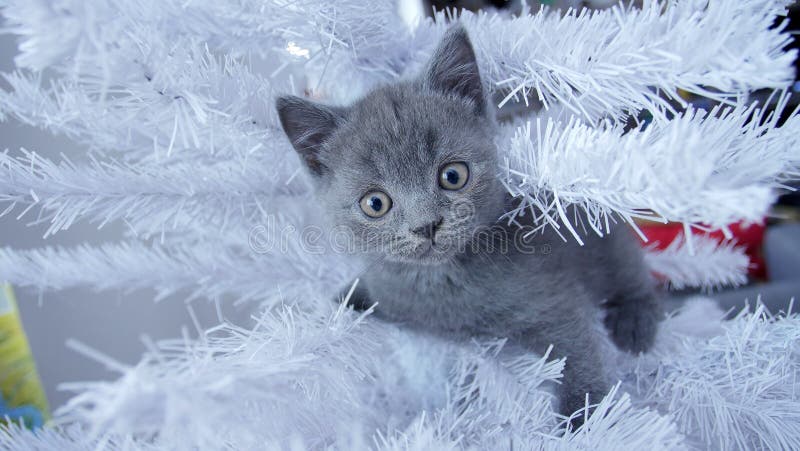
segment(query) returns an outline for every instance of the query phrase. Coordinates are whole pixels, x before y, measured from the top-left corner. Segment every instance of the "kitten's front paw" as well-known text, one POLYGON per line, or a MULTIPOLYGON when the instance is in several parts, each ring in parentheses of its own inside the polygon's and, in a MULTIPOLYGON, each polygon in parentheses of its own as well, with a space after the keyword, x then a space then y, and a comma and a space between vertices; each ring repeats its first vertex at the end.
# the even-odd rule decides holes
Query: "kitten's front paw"
MULTIPOLYGON (((568 419, 565 423, 573 430, 581 426, 592 412, 586 403, 587 393, 577 392, 576 393, 562 394, 560 401, 559 413, 568 419)), ((600 401, 589 394, 589 403, 600 401)))
POLYGON ((610 333, 613 342, 622 350, 634 353, 638 353, 646 351, 651 347, 655 339, 659 318, 658 309, 632 303, 627 303, 621 305, 608 307, 605 320, 605 324, 610 333))
POLYGON ((608 388, 606 384, 596 382, 587 386, 582 389, 578 389, 566 387, 561 391, 559 402, 559 413, 568 420, 564 423, 574 430, 584 424, 585 420, 590 417, 593 412, 593 407, 603 399, 608 388))
POLYGON ((369 309, 374 303, 370 299, 363 285, 359 284, 354 287, 351 285, 347 287, 340 292, 339 296, 335 300, 336 304, 346 301, 348 306, 350 306, 357 311, 364 311, 369 309))

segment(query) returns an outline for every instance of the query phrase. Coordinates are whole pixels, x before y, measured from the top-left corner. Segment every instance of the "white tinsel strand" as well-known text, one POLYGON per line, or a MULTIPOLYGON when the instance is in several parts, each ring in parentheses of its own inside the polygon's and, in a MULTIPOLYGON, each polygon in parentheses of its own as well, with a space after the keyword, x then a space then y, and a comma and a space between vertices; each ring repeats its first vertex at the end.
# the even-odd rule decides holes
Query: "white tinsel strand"
MULTIPOLYGON (((530 124, 519 128, 513 137, 502 136, 497 140, 503 153, 506 184, 511 194, 525 199, 516 214, 531 206, 548 215, 539 222, 555 226, 567 219, 566 207, 574 203, 588 211, 589 227, 602 235, 608 228, 606 216, 616 214, 628 221, 642 215, 692 223, 704 222, 718 228, 741 219, 755 221, 762 219, 782 181, 798 174, 800 119, 795 114, 781 127, 776 129, 777 113, 765 121, 753 105, 705 113, 692 110, 668 123, 653 124, 645 129, 627 132, 615 127, 593 129, 573 119, 565 128, 549 118, 546 127, 537 122, 535 131, 530 124), (652 213, 642 212, 646 206, 652 213)), ((276 146, 286 157, 273 162, 263 155, 255 155, 248 161, 224 161, 196 166, 184 157, 186 163, 125 165, 103 164, 77 168, 67 162, 59 166, 31 155, 21 161, 2 156, 0 167, 8 173, 2 199, 55 212, 50 232, 64 228, 84 215, 102 221, 122 218, 134 225, 141 221, 147 235, 168 223, 190 225, 200 215, 235 209, 230 196, 263 195, 264 199, 250 201, 243 209, 251 209, 256 201, 262 213, 279 211, 284 207, 268 199, 282 193, 303 192, 305 187, 299 179, 291 190, 285 182, 303 178, 297 160, 284 142, 276 146), (190 195, 199 191, 210 199, 186 198, 187 205, 168 199, 169 195, 190 195), (159 203, 158 193, 163 193, 168 204, 159 203), (226 198, 222 208, 212 200, 226 198)), ((779 112, 788 97, 779 98, 779 112)), ((570 232, 579 236, 581 231, 574 228, 570 232)))
MULTIPOLYGON (((215 136, 222 142, 221 147, 238 151, 252 152, 258 149, 266 135, 254 136, 224 129, 216 132, 214 127, 205 127, 204 123, 209 116, 214 116, 216 111, 208 106, 219 101, 215 95, 198 95, 192 91, 198 80, 210 78, 201 74, 205 67, 212 74, 218 74, 222 69, 222 82, 213 82, 209 84, 219 92, 225 93, 231 91, 227 88, 234 80, 241 85, 238 90, 240 98, 243 93, 253 91, 246 86, 264 86, 263 82, 256 80, 251 83, 242 84, 242 80, 252 79, 246 70, 232 60, 226 59, 225 68, 221 69, 215 58, 198 51, 183 56, 177 55, 166 56, 163 39, 159 42, 160 33, 170 33, 157 27, 155 31, 145 27, 147 32, 139 33, 141 41, 138 46, 132 46, 144 54, 132 60, 149 59, 160 68, 158 72, 173 84, 178 84, 167 89, 155 89, 149 83, 153 80, 143 81, 153 76, 145 66, 135 67, 133 71, 126 69, 132 59, 126 53, 118 54, 102 53, 123 66, 112 65, 114 69, 111 74, 116 78, 110 81, 101 78, 99 73, 84 74, 81 79, 100 80, 72 86, 62 92, 79 92, 82 86, 98 97, 108 83, 120 83, 126 87, 124 92, 137 93, 126 97, 135 101, 114 99, 118 104, 119 113, 135 117, 140 116, 144 121, 134 121, 140 129, 133 129, 124 121, 115 120, 110 122, 109 127, 99 127, 113 131, 106 135, 97 135, 90 130, 96 130, 99 118, 94 118, 88 113, 97 109, 98 100, 91 100, 80 109, 80 114, 74 114, 75 108, 62 106, 70 103, 62 99, 52 104, 58 106, 57 110, 39 116, 50 123, 60 124, 63 122, 46 118, 58 117, 59 111, 73 118, 87 118, 85 129, 81 131, 72 130, 73 134, 82 135, 91 142, 99 140, 101 146, 128 142, 131 136, 139 136, 144 139, 132 142, 129 150, 142 153, 141 146, 151 139, 156 150, 151 153, 148 146, 144 153, 158 155, 159 141, 169 141, 164 152, 170 154, 174 146, 183 147, 197 146, 207 142, 210 147, 204 150, 213 152, 216 147, 215 136), (177 110, 166 103, 166 110, 161 101, 167 93, 171 94, 177 110), (188 109, 181 109, 179 104, 185 100, 192 114, 187 114, 188 109), (185 61, 206 61, 202 64, 190 64, 184 69, 185 61), (140 76, 140 80, 131 85, 130 76, 140 76), (148 136, 151 130, 161 130, 160 135, 148 136), (149 97, 156 97, 149 101, 139 101, 149 97), (115 129, 111 124, 124 124, 115 129), (198 121, 187 118, 196 116, 198 121), (197 74, 197 67, 201 67, 201 72, 197 74), (170 61, 178 64, 163 64, 170 61), (182 83, 187 87, 181 88, 182 83)), ((23 88, 22 78, 11 79, 18 83, 14 94, 27 92, 33 97, 39 94, 36 84, 23 88)), ((16 102, 16 109, 20 111, 26 105, 42 105, 48 103, 32 99, 16 102)), ((123 7, 118 4, 97 7, 106 14, 112 14, 114 8, 123 7)), ((231 110, 226 108, 226 115, 232 115, 231 111, 239 111, 241 107, 241 99, 234 98, 229 101, 240 106, 231 110)), ((680 15, 680 7, 686 7, 684 3, 669 9, 670 13, 680 15)), ((764 190, 757 192, 757 198, 764 198, 764 190)), ((657 9, 651 5, 649 10, 652 14, 657 9)), ((87 71, 97 70, 89 65, 87 71)), ((540 15, 534 18, 555 17, 540 15)), ((114 117, 106 112, 103 117, 114 117)), ((556 17, 547 20, 563 20, 556 17)), ((186 44, 191 46, 189 41, 180 41, 186 44)), ((623 217, 627 216, 630 212, 623 212, 623 217)), ((35 119, 29 118, 32 122, 37 123, 35 119)), ((70 134, 69 128, 63 130, 70 134)), ((247 113, 241 117, 248 118, 247 113)), ((232 117, 240 117, 234 113, 232 117)), ((154 26, 151 22, 148 26, 154 26)))
POLYGON ((619 394, 619 385, 616 385, 594 409, 592 414, 583 425, 573 432, 558 437, 553 435, 545 437, 542 449, 565 451, 579 449, 588 449, 614 451, 624 449, 681 450, 686 449, 683 436, 677 432, 677 426, 669 416, 662 416, 651 410, 633 407, 629 393, 619 394))
POLYGON ((36 75, 18 74, 8 77, 14 91, 1 96, 4 114, 67 135, 94 148, 170 154, 180 148, 200 148, 207 153, 251 151, 266 140, 282 139, 275 133, 273 95, 302 89, 303 80, 278 79, 294 58, 285 50, 287 40, 310 39, 321 54, 320 39, 348 47, 373 45, 378 41, 369 39, 370 29, 386 31, 401 24, 388 20, 396 16, 388 1, 382 8, 351 1, 332 5, 327 2, 166 2, 142 0, 129 2, 106 1, 92 2, 8 2, 3 12, 8 20, 8 29, 25 37, 18 63, 40 69, 51 65, 62 74, 51 89, 42 88, 36 75), (253 49, 265 58, 269 77, 257 77, 243 62, 253 49), (41 37, 53 28, 62 30, 54 40, 41 37), (237 42, 248 50, 213 47, 237 42), (351 23, 345 27, 342 11, 350 14, 351 23), (42 40, 51 44, 42 49, 42 40))
MULTIPOLYGON (((190 230, 170 232, 160 245, 134 241, 98 246, 61 247, 26 250, 0 249, 0 277, 19 286, 45 290, 56 290, 81 286, 99 290, 155 287, 160 299, 178 291, 191 293, 190 298, 216 299, 220 296, 229 296, 241 302, 255 301, 269 304, 302 293, 307 289, 321 296, 332 295, 344 282, 354 280, 370 263, 358 262, 351 256, 360 249, 349 247, 348 236, 324 233, 324 225, 309 218, 303 207, 302 197, 284 198, 282 213, 264 214, 259 222, 243 223, 243 219, 221 230, 216 225, 207 229, 197 225, 190 230)), ((648 248, 644 258, 651 270, 675 288, 691 287, 708 288, 740 283, 745 280, 749 261, 746 255, 732 244, 718 245, 712 240, 694 236, 692 249, 677 239, 664 251, 648 248)))
POLYGON ((624 119, 625 114, 645 109, 653 111, 670 108, 660 96, 665 94, 678 101, 677 88, 719 98, 760 87, 777 88, 788 86, 793 78, 794 53, 781 51, 789 42, 789 35, 772 27, 776 15, 784 13, 789 2, 758 1, 752 2, 724 1, 675 1, 663 2, 646 0, 642 9, 616 7, 608 10, 567 14, 563 17, 541 14, 506 22, 488 16, 465 22, 473 34, 477 46, 486 57, 483 73, 491 84, 514 94, 537 95, 547 105, 558 102, 590 121, 609 116, 624 119))
MULTIPOLYGON (((18 431, 5 442, 17 444, 23 449, 43 449, 46 444, 60 444, 62 449, 86 449, 101 442, 111 449, 171 448, 237 448, 278 444, 299 449, 324 443, 332 449, 366 449, 374 433, 374 449, 492 449, 509 445, 507 430, 516 430, 514 446, 526 449, 688 449, 678 427, 692 439, 703 438, 706 447, 794 449, 799 439, 796 391, 798 316, 771 318, 760 309, 754 314, 742 314, 725 327, 725 335, 709 339, 682 337, 662 341, 671 330, 663 330, 655 353, 634 364, 648 400, 671 415, 663 417, 645 408, 634 408, 628 395, 611 390, 582 428, 565 434, 552 428, 557 420, 548 414, 548 395, 540 390, 541 384, 556 377, 561 363, 527 355, 509 359, 498 353, 501 343, 457 347, 371 320, 339 308, 310 311, 291 307, 261 317, 253 330, 223 324, 196 340, 168 340, 159 344, 135 367, 122 367, 123 375, 118 381, 67 385, 79 394, 56 416, 60 422, 72 420, 81 434, 68 430, 35 436, 18 431), (404 404, 417 418, 390 420, 404 404), (535 419, 527 429, 524 418, 535 419)), ((677 329, 671 321, 664 326, 677 329)))
POLYGON ((482 346, 478 352, 462 353, 456 361, 451 377, 452 400, 436 414, 441 422, 446 418, 449 425, 458 425, 457 434, 449 433, 460 438, 468 446, 476 446, 481 449, 497 448, 506 444, 523 442, 533 436, 552 429, 556 426, 551 403, 555 401, 550 394, 543 390, 543 384, 560 379, 564 364, 564 359, 547 362, 550 353, 540 356, 523 353, 517 356, 500 358, 505 343, 501 341, 482 346))
POLYGON ((719 242, 715 239, 697 236, 691 238, 692 242, 691 246, 687 245, 684 235, 680 235, 662 250, 651 248, 645 255, 645 261, 652 271, 667 281, 670 287, 679 290, 690 287, 708 290, 725 286, 738 286, 746 283, 750 261, 743 248, 738 246, 733 242, 719 242))
MULTIPOLYGON (((610 226, 609 216, 613 214, 632 224, 632 219, 639 217, 690 224, 705 223, 716 229, 741 220, 756 222, 763 218, 783 181, 797 176, 800 165, 800 118, 796 113, 777 129, 778 112, 767 118, 753 105, 740 104, 734 108, 717 107, 710 112, 690 110, 668 122, 655 122, 646 127, 627 132, 619 126, 609 125, 593 128, 573 118, 566 125, 551 119, 519 127, 511 139, 500 137, 498 141, 505 168, 505 182, 509 192, 524 201, 513 215, 531 209, 542 214, 542 222, 559 227, 558 221, 579 241, 581 233, 569 224, 574 221, 566 214, 568 206, 575 205, 586 211, 589 221, 587 233, 605 234, 610 226)), ((782 95, 777 106, 780 113, 788 97, 782 95)))
POLYGON ((379 434, 376 440, 379 449, 383 451, 427 451, 431 450, 454 451, 465 449, 459 443, 459 441, 451 439, 441 432, 442 427, 439 425, 429 425, 428 418, 424 413, 406 429, 401 431, 396 431, 393 435, 386 437, 379 434))

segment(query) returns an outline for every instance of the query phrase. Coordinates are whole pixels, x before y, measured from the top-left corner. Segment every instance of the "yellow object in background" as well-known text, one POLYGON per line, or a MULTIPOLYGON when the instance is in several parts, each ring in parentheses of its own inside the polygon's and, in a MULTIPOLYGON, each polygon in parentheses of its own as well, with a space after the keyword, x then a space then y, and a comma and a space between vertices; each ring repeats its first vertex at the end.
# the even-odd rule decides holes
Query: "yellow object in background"
POLYGON ((18 424, 22 421, 27 427, 34 428, 41 427, 49 417, 49 409, 42 385, 38 375, 28 341, 22 326, 13 291, 10 284, 0 284, 0 423, 5 423, 7 418, 18 424))

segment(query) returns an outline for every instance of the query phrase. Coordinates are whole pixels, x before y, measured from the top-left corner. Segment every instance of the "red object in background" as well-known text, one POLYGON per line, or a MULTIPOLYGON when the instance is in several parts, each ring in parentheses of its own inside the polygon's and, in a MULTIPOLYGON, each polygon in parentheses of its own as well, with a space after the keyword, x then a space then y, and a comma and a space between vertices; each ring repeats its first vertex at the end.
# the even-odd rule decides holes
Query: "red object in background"
MULTIPOLYGON (((750 259, 750 265, 748 273, 750 277, 766 281, 767 277, 765 262, 762 255, 762 248, 766 226, 762 224, 750 224, 745 226, 741 222, 728 226, 733 236, 732 240, 736 242, 738 246, 744 247, 746 253, 750 259)), ((678 237, 683 235, 684 231, 683 225, 678 223, 663 224, 650 222, 636 224, 648 238, 649 242, 641 244, 648 246, 653 245, 659 249, 664 249, 678 237)), ((709 237, 719 242, 727 241, 721 231, 706 232, 692 228, 692 235, 709 237)))

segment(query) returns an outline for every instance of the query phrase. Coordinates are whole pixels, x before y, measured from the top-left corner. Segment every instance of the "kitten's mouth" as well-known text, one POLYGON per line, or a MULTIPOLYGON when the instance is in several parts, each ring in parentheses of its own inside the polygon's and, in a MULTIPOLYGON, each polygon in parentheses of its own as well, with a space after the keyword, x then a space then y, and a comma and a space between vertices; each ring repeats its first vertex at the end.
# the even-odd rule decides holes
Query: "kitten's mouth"
POLYGON ((437 265, 451 262, 459 249, 457 245, 445 237, 443 240, 425 240, 411 246, 405 248, 389 250, 385 255, 389 260, 401 263, 419 265, 437 265))
POLYGON ((429 265, 445 263, 450 260, 451 254, 446 247, 442 247, 441 245, 437 245, 435 242, 431 241, 424 246, 416 253, 415 258, 416 261, 423 264, 431 264, 429 265))
POLYGON ((418 255, 419 257, 420 258, 424 258, 433 254, 436 252, 435 244, 434 243, 430 243, 427 247, 428 248, 424 250, 418 255))

